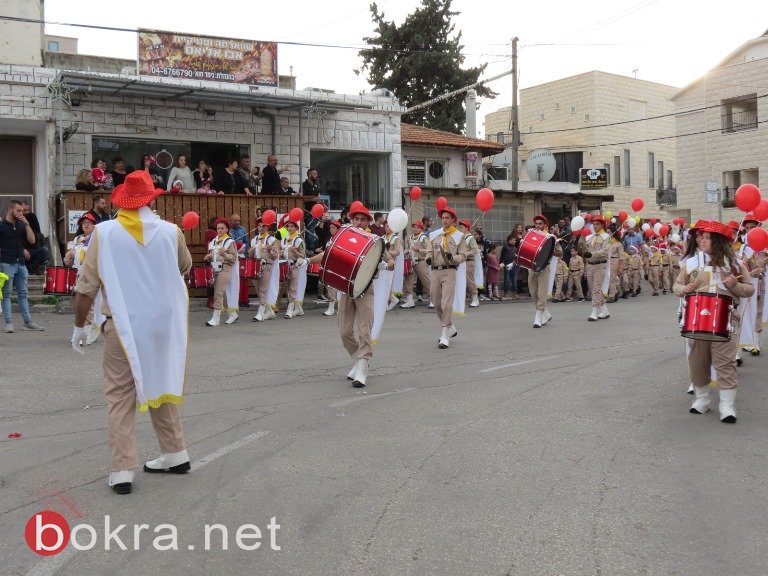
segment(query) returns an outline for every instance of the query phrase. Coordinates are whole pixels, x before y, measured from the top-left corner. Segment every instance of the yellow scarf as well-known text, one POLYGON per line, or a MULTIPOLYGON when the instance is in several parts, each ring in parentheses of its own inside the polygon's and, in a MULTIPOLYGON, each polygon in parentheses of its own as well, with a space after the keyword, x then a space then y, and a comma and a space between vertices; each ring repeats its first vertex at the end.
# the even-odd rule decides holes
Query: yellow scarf
POLYGON ((116 219, 133 238, 139 243, 143 245, 143 224, 139 214, 138 209, 134 210, 130 209, 121 208, 118 213, 116 219))
POLYGON ((217 236, 215 240, 216 243, 222 243, 226 240, 225 239, 229 237, 229 234, 227 233, 223 233, 225 234, 219 235, 217 236))
POLYGON ((442 246, 443 250, 448 250, 448 237, 454 233, 458 231, 458 230, 453 224, 447 228, 443 228, 443 233, 442 246))
POLYGON ((298 237, 299 234, 298 231, 297 231, 289 234, 288 240, 291 241, 298 237))

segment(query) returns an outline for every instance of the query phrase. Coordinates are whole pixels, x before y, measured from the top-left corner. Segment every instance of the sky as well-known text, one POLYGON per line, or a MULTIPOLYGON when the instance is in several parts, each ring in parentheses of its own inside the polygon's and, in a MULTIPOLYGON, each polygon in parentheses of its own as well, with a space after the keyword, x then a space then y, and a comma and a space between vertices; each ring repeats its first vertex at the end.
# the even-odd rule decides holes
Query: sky
MULTIPOLYGON (((518 37, 519 88, 525 88, 594 70, 623 75, 682 88, 710 70, 735 49, 768 30, 768 3, 764 0, 736 0, 696 3, 686 0, 485 0, 453 0, 455 31, 462 33, 464 68, 487 64, 483 79, 511 70, 511 38, 518 37)), ((281 75, 295 74, 298 88, 315 87, 353 95, 371 89, 364 76, 353 73, 362 63, 357 51, 365 46, 363 37, 375 35, 368 1, 320 2, 314 0, 248 1, 217 3, 135 0, 129 3, 110 0, 45 0, 45 22, 60 22, 128 28, 148 28, 221 37, 279 42, 278 70, 281 75), (308 44, 343 46, 339 49, 308 44)), ((79 53, 136 59, 136 34, 48 24, 46 33, 79 38, 79 53)), ((479 134, 482 138, 484 115, 512 104, 512 79, 509 75, 488 84, 499 95, 493 99, 481 99, 477 122, 479 134)), ((400 24, 417 5, 416 0, 379 0, 376 4, 387 20, 400 24)))

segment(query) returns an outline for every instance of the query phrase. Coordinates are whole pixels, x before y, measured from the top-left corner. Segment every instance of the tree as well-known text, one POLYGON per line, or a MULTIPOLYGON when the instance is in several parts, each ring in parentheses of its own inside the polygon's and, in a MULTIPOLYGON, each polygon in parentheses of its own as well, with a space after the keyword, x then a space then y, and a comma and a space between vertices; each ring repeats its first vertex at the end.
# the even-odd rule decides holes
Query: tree
MULTIPOLYGON (((452 37, 455 27, 450 18, 459 13, 451 10, 452 0, 421 0, 421 6, 408 16, 399 28, 394 22, 385 20, 384 12, 379 13, 376 3, 369 5, 378 36, 364 38, 365 43, 374 47, 362 49, 359 54, 364 62, 356 74, 368 72, 367 80, 372 86, 389 89, 405 107, 411 107, 477 82, 487 64, 465 70, 461 68, 464 60, 462 53, 461 32, 452 37)), ((464 95, 460 94, 403 116, 404 122, 456 133, 463 133, 465 124, 464 95)), ((484 86, 476 86, 478 96, 494 98, 496 93, 484 86)))

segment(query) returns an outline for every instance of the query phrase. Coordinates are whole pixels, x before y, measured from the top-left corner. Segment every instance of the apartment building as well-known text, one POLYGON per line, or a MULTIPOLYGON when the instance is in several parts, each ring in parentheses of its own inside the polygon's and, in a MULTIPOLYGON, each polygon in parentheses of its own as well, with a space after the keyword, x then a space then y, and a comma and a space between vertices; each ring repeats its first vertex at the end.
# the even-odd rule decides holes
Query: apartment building
POLYGON ((740 220, 744 214, 735 207, 733 202, 736 189, 743 183, 752 183, 760 186, 764 194, 768 189, 768 128, 768 31, 761 36, 750 40, 728 55, 707 74, 682 89, 672 97, 676 116, 678 169, 677 181, 679 205, 690 206, 690 221, 702 218, 721 218, 725 220, 740 220))

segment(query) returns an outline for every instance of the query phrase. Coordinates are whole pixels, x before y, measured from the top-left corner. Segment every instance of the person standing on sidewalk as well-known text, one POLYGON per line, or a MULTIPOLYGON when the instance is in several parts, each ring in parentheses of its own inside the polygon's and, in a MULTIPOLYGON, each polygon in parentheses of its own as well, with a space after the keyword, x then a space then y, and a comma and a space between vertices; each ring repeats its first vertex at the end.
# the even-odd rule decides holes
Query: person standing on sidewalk
POLYGON ((26 265, 28 253, 24 246, 25 241, 30 244, 35 244, 35 235, 23 212, 22 202, 11 199, 4 219, 0 220, 0 271, 9 277, 3 286, 2 310, 4 318, 4 333, 13 333, 11 291, 15 286, 23 321, 22 330, 41 331, 45 329, 33 322, 30 314, 27 293, 28 271, 26 265))
POLYGON ((158 458, 144 463, 144 472, 182 474, 191 470, 178 405, 183 401, 188 337, 188 294, 182 275, 188 273, 192 262, 182 231, 176 225, 163 221, 147 207, 163 190, 155 187, 147 171, 135 171, 127 176, 124 184, 116 186, 111 202, 120 209, 116 219, 99 224, 93 232, 86 258, 76 285, 75 325, 71 341, 74 351, 83 354, 88 332, 84 325, 95 296, 102 287, 102 312, 106 317, 103 330, 105 340, 103 364, 107 405, 108 441, 111 457, 108 485, 118 494, 131 493, 135 467, 139 465, 135 428, 135 409, 149 413, 162 454, 158 458))

